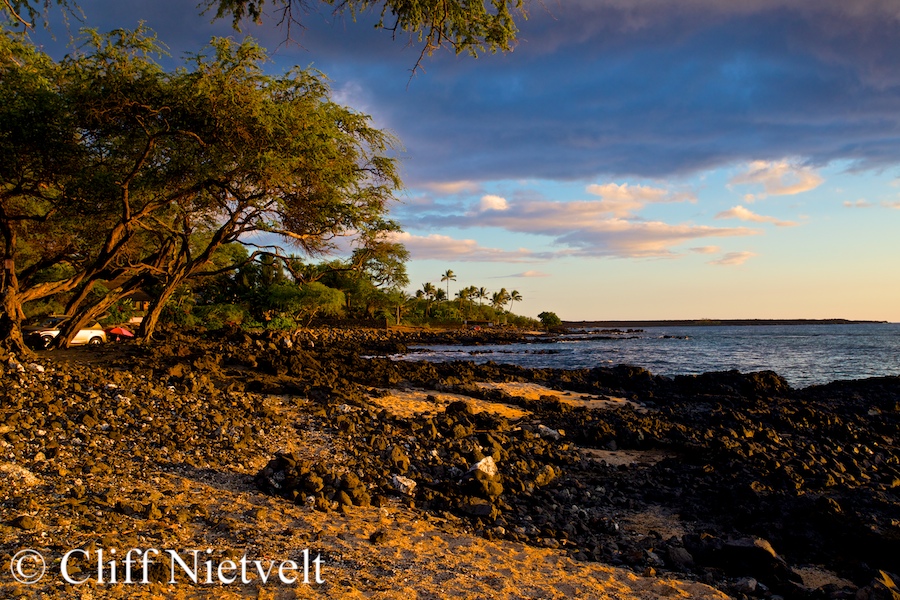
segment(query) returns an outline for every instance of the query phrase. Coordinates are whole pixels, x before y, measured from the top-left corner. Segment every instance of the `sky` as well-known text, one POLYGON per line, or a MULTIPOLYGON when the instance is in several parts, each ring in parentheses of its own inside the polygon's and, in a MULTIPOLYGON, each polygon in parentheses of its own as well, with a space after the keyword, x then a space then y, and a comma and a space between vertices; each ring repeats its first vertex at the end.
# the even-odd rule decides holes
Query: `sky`
MULTIPOLYGON (((252 36, 272 52, 271 72, 280 74, 295 65, 319 69, 329 77, 334 100, 372 116, 374 125, 395 135, 405 188, 389 214, 404 227, 398 237, 410 251, 410 293, 453 269, 451 293, 468 286, 519 291, 523 299, 513 310, 530 317, 551 310, 565 320, 784 318, 837 318, 900 321, 900 59, 900 6, 893 0, 678 0, 527 0, 517 45, 511 53, 471 57, 438 50, 413 73, 421 48, 414 40, 374 28, 367 14, 357 22, 324 9, 301 14, 303 28, 279 29, 275 15, 235 33, 229 20, 213 22, 180 0, 82 0, 86 23, 101 30, 147 23, 177 57, 200 50, 213 35, 252 36)), ((66 37, 66 27, 51 13, 52 30, 59 41, 66 37)))

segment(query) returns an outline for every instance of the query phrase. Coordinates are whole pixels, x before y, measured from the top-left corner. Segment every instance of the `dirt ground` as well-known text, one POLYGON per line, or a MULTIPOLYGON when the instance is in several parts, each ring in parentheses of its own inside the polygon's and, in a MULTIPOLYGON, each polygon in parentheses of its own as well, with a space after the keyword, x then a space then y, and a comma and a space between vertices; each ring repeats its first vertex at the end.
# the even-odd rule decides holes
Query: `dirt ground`
MULTIPOLYGON (((259 394, 251 400, 278 418, 275 425, 245 423, 255 431, 254 442, 233 456, 186 447, 149 452, 143 440, 151 430, 181 427, 179 412, 162 403, 148 410, 142 425, 118 429, 121 439, 97 435, 67 438, 55 453, 33 452, 49 434, 36 429, 21 451, 9 440, 0 451, 0 470, 3 480, 0 507, 0 598, 311 598, 408 599, 481 598, 485 599, 570 598, 656 599, 661 598, 727 598, 722 592, 698 583, 636 574, 624 569, 570 559, 563 551, 480 537, 465 521, 451 515, 435 516, 415 509, 397 497, 378 507, 347 507, 326 512, 261 493, 252 480, 277 449, 315 460, 341 463, 341 456, 351 450, 352 440, 304 426, 303 398, 259 394), (153 548, 160 551, 148 570, 147 584, 136 561, 130 571, 132 583, 126 583, 125 553, 133 548, 137 557, 153 548), (47 568, 39 582, 25 585, 13 579, 39 575, 37 564, 20 558, 27 548, 41 553, 47 568), (191 566, 193 551, 198 558, 198 584, 174 560, 173 553, 191 566), (108 467, 86 469, 84 455, 100 456, 108 467), (62 575, 63 557, 77 549, 66 564, 69 577, 82 583, 67 583, 62 575), (130 449, 131 455, 114 457, 112 448, 130 449), (247 582, 241 581, 241 557, 247 566, 247 582), (115 567, 117 582, 110 582, 115 567)), ((399 414, 426 412, 459 398, 413 390, 389 390, 387 395, 373 396, 372 402, 399 414)), ((49 398, 72 390, 52 390, 47 372, 5 377, 3 384, 9 393, 36 394, 49 398)), ((517 407, 472 400, 476 410, 496 411, 511 417, 524 413, 517 407)), ((84 391, 123 398, 127 377, 120 390, 84 391)))

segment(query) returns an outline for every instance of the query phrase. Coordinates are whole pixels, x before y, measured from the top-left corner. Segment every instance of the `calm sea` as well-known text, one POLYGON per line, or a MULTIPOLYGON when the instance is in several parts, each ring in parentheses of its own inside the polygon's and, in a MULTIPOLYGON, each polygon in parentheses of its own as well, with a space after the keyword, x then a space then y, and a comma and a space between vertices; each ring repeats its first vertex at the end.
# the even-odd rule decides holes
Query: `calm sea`
POLYGON ((786 378, 794 388, 836 380, 900 374, 900 324, 886 324, 660 327, 599 338, 593 335, 568 335, 553 343, 530 343, 499 345, 418 347, 408 354, 394 358, 405 360, 469 360, 477 362, 491 361, 528 367, 581 368, 622 364, 641 366, 659 375, 693 374, 734 369, 744 372, 771 370, 786 378))

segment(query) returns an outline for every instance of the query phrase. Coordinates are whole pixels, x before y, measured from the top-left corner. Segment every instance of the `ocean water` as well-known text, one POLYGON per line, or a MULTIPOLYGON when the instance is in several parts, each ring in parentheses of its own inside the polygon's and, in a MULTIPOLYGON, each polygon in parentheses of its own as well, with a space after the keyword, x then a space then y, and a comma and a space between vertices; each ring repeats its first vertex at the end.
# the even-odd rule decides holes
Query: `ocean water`
POLYGON ((900 374, 900 323, 882 324, 721 326, 659 327, 601 337, 590 334, 565 335, 553 343, 519 343, 506 345, 446 346, 423 346, 410 349, 410 353, 393 357, 399 360, 428 360, 432 361, 467 360, 478 362, 491 361, 538 368, 587 368, 625 364, 639 366, 659 375, 695 374, 735 369, 744 372, 771 370, 782 376, 795 388, 838 380, 900 374))

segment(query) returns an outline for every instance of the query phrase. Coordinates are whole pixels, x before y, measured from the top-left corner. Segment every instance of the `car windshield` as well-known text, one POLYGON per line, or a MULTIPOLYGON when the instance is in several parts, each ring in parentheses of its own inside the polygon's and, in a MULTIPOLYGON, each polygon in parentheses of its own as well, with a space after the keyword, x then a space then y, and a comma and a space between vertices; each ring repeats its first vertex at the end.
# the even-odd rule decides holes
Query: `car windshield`
POLYGON ((57 326, 67 319, 56 317, 52 317, 47 319, 46 319, 39 324, 40 327, 44 327, 48 328, 57 326))

